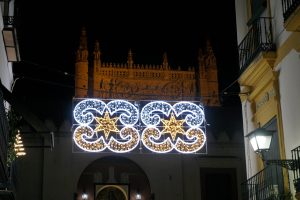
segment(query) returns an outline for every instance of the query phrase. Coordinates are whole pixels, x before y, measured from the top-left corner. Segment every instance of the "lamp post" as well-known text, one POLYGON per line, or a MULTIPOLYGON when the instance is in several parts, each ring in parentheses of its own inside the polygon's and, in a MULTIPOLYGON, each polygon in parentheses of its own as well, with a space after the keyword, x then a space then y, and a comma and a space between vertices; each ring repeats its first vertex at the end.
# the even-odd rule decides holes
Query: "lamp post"
POLYGON ((253 131, 249 133, 249 134, 245 136, 248 137, 251 145, 254 151, 260 155, 262 159, 267 162, 266 163, 267 165, 274 164, 279 165, 287 169, 291 170, 295 170, 299 168, 299 161, 295 160, 296 159, 272 160, 265 160, 263 154, 265 152, 269 150, 271 144, 272 138, 274 131, 267 130, 264 128, 258 128, 253 131))
POLYGON ((271 140, 272 142, 273 131, 269 131, 263 128, 259 128, 255 130, 249 133, 249 134, 245 136, 248 137, 251 144, 255 152, 259 154, 266 163, 268 165, 274 164, 285 168, 289 170, 292 170, 294 175, 294 185, 296 192, 296 193, 295 197, 299 200, 300 200, 300 177, 299 179, 300 171, 300 147, 294 148, 296 149, 291 150, 292 155, 292 159, 288 159, 268 160, 264 160, 263 153, 264 152, 269 150, 270 148, 271 140))
POLYGON ((245 136, 248 137, 251 145, 254 151, 262 156, 263 159, 263 155, 262 153, 269 150, 272 139, 273 132, 271 131, 269 131, 263 128, 259 128, 255 130, 249 133, 249 134, 245 136))
POLYGON ((15 21, 13 16, 3 16, 4 24, 5 25, 2 31, 2 34, 5 48, 8 62, 17 62, 21 60, 20 57, 18 43, 16 28, 14 26, 14 21, 15 21))

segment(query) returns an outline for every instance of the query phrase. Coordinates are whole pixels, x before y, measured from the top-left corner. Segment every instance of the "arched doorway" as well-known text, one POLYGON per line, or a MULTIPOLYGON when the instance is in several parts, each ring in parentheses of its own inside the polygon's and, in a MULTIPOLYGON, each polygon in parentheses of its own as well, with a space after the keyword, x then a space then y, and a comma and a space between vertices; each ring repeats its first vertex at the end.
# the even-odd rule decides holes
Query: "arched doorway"
POLYGON ((151 194, 151 190, 148 178, 142 168, 134 162, 127 158, 118 156, 107 156, 94 161, 86 167, 80 176, 77 186, 77 200, 82 200, 81 196, 84 192, 88 194, 88 200, 133 200, 137 199, 137 195, 140 195, 140 199, 145 200, 150 199, 151 194))
POLYGON ((102 188, 102 189, 98 191, 96 189, 96 193, 95 196, 96 196, 95 200, 128 200, 128 197, 126 193, 126 189, 125 191, 122 187, 114 185, 106 185, 106 186, 102 188))

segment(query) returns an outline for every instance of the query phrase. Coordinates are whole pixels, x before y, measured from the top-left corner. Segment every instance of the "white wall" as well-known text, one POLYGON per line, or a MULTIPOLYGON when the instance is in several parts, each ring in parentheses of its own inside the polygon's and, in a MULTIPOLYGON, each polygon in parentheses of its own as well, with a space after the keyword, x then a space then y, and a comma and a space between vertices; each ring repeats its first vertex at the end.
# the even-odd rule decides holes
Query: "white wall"
POLYGON ((290 150, 300 145, 300 108, 299 104, 300 94, 299 90, 300 86, 300 62, 299 53, 293 50, 280 62, 278 67, 280 71, 279 80, 280 99, 281 103, 283 127, 285 136, 284 138, 285 142, 285 147, 287 156, 291 159, 291 154, 290 150))
POLYGON ((248 29, 246 23, 248 19, 247 16, 247 1, 245 0, 235 0, 236 14, 236 18, 237 36, 237 41, 239 45, 244 38, 248 31, 248 29))
MULTIPOLYGON (((12 63, 8 63, 5 48, 3 38, 2 31, 0 31, 0 78, 3 85, 9 90, 11 90, 11 86, 13 82, 12 63)), ((2 11, 0 9, 0 29, 2 30, 4 26, 3 21, 2 15, 2 11)))

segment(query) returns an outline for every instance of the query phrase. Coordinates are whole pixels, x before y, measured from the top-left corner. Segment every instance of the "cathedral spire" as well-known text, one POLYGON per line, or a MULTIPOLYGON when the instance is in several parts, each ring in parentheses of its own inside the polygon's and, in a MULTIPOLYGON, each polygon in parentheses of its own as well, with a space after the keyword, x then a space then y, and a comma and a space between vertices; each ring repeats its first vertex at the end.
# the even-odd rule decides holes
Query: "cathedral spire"
POLYGON ((204 59, 204 55, 202 49, 200 48, 199 50, 198 57, 199 73, 201 77, 202 78, 206 76, 206 69, 204 59))
POLYGON ((79 47, 77 51, 77 60, 78 62, 83 61, 87 61, 88 57, 87 40, 87 36, 85 27, 83 27, 81 33, 79 47))
POLYGON ((133 66, 133 58, 132 54, 133 56, 131 49, 129 49, 128 54, 127 63, 129 68, 132 68, 133 66))
POLYGON ((209 40, 207 42, 207 46, 206 48, 207 52, 206 65, 211 68, 216 68, 216 60, 211 44, 209 40))
POLYGON ((167 70, 169 66, 168 61, 167 54, 168 53, 164 52, 163 57, 163 63, 162 63, 164 71, 165 70, 167 70))
POLYGON ((97 71, 100 66, 101 68, 101 53, 99 45, 99 41, 96 41, 95 44, 94 53, 93 51, 94 59, 94 67, 96 70, 97 71))
POLYGON ((76 57, 75 70, 75 97, 79 97, 81 98, 86 97, 88 96, 88 92, 89 80, 88 75, 89 71, 88 70, 89 66, 88 59, 87 37, 86 31, 85 28, 82 28, 80 39, 79 47, 77 51, 76 57))
POLYGON ((203 53, 201 48, 200 47, 198 54, 198 64, 199 66, 203 65, 203 53))

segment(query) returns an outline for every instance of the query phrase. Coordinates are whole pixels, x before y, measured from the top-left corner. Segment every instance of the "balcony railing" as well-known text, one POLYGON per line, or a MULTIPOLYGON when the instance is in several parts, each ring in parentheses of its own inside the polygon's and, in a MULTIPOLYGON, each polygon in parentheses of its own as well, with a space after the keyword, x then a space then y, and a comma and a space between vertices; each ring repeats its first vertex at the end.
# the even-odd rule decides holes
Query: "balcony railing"
POLYGON ((276 48, 273 39, 272 22, 271 18, 261 17, 263 18, 259 18, 255 21, 253 23, 249 31, 245 37, 239 45, 238 49, 239 51, 239 64, 242 72, 243 71, 247 68, 247 67, 260 52, 275 51, 276 48))
POLYGON ((16 182, 17 178, 16 169, 16 164, 17 163, 13 162, 10 167, 9 173, 9 177, 7 181, 5 182, 0 182, 0 199, 11 200, 16 200, 16 182))
POLYGON ((286 21, 289 17, 297 8, 300 4, 300 0, 282 0, 282 5, 283 13, 284 21, 286 21))
POLYGON ((4 106, 4 102, 3 97, 1 90, 0 91, 0 182, 3 181, 7 181, 7 168, 6 164, 7 156, 8 138, 8 125, 7 118, 4 106))
POLYGON ((268 166, 243 183, 242 184, 242 199, 245 200, 284 200, 289 199, 291 195, 289 191, 284 191, 283 180, 282 172, 282 168, 281 168, 277 166, 268 166))
POLYGON ((296 148, 292 150, 291 149, 292 157, 292 161, 293 159, 296 163, 296 167, 297 166, 295 170, 293 170, 294 180, 294 184, 296 192, 300 192, 300 146, 296 148))

